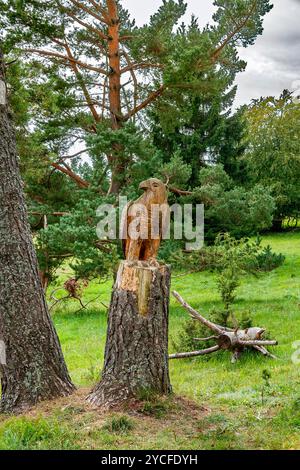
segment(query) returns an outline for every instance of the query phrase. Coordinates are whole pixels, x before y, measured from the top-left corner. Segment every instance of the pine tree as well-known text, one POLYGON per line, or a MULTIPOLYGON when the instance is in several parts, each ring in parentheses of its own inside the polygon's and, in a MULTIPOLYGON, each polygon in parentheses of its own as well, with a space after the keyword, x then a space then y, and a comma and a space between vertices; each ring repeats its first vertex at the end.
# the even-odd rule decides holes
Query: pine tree
POLYGON ((0 18, 6 32, 6 48, 26 60, 32 72, 30 76, 30 93, 35 104, 31 110, 48 164, 72 178, 80 188, 89 187, 90 182, 83 180, 65 160, 65 152, 76 140, 86 144, 87 154, 96 140, 97 153, 93 155, 102 166, 106 181, 110 180, 108 192, 117 195, 130 179, 130 172, 138 156, 132 149, 126 150, 128 129, 135 129, 143 123, 143 112, 155 103, 173 114, 176 107, 168 106, 177 102, 185 103, 192 90, 196 96, 203 96, 208 88, 214 90, 231 85, 237 72, 242 71, 246 64, 238 58, 237 47, 251 45, 262 31, 263 17, 271 8, 268 0, 215 0, 216 12, 214 16, 214 25, 200 29, 194 17, 189 27, 177 25, 187 9, 183 0, 165 0, 146 26, 137 27, 119 0, 96 1, 92 0, 17 0, 0 1, 0 18))
POLYGON ((64 360, 58 338, 49 315, 42 287, 39 278, 37 262, 30 231, 17 158, 14 130, 7 98, 3 57, 0 51, 0 237, 1 241, 0 254, 0 339, 6 350, 6 363, 0 364, 2 394, 1 399, 1 410, 5 412, 14 412, 23 410, 42 400, 68 395, 74 390, 64 360))

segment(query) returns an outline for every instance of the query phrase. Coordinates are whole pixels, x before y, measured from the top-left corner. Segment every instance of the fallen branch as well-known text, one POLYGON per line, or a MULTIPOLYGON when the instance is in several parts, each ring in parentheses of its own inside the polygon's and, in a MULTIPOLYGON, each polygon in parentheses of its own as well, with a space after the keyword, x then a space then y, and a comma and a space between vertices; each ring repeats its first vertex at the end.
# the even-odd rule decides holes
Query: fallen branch
POLYGON ((240 340, 239 343, 245 346, 268 346, 266 345, 274 346, 278 345, 278 342, 275 340, 253 340, 255 341, 248 340, 250 341, 244 340, 240 340))
POLYGON ((209 354, 217 351, 220 349, 219 346, 213 346, 213 347, 198 351, 189 352, 185 353, 178 353, 170 355, 169 354, 169 359, 177 359, 193 357, 209 354))
POLYGON ((206 338, 194 338, 195 341, 199 341, 201 342, 208 341, 214 339, 218 339, 218 336, 214 335, 210 336, 206 338))
POLYGON ((223 331, 220 327, 213 323, 208 320, 202 316, 188 304, 187 304, 181 296, 175 291, 173 291, 173 295, 190 314, 191 316, 197 320, 198 320, 207 327, 213 331, 221 335, 223 331))
POLYGON ((208 320, 193 308, 174 290, 172 294, 182 306, 186 309, 193 319, 198 321, 216 334, 207 338, 195 338, 195 340, 200 341, 215 340, 217 344, 207 349, 183 353, 170 354, 169 359, 176 359, 200 356, 213 353, 219 350, 227 350, 232 352, 232 358, 231 362, 235 363, 246 348, 252 348, 259 352, 263 355, 268 357, 275 358, 264 346, 275 346, 279 343, 275 340, 265 340, 262 338, 265 332, 265 329, 257 327, 252 327, 244 330, 240 329, 232 329, 218 325, 208 320))
POLYGON ((277 356, 276 356, 272 354, 265 348, 261 346, 253 346, 253 348, 257 350, 263 355, 267 357, 274 358, 272 359, 277 359, 277 356))

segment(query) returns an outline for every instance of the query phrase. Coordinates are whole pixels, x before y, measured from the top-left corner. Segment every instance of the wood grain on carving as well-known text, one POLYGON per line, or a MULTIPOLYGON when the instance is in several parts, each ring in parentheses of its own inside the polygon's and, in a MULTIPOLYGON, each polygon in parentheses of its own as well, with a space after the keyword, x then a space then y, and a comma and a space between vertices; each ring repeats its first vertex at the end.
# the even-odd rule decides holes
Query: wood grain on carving
POLYGON ((139 187, 145 193, 137 200, 128 204, 123 213, 122 220, 121 235, 122 233, 124 255, 128 261, 135 261, 139 260, 155 262, 157 256, 164 230, 167 230, 169 215, 169 208, 167 198, 167 187, 163 182, 155 178, 152 178, 141 183, 139 187), (131 227, 135 229, 136 236, 133 236, 130 230, 131 227))

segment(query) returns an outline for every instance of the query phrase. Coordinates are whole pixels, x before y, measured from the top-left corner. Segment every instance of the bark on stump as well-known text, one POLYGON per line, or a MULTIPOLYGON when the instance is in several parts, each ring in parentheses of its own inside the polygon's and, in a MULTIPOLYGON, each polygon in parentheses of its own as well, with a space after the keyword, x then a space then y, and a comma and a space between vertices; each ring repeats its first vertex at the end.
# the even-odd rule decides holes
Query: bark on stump
POLYGON ((145 262, 133 262, 123 261, 120 265, 113 290, 109 313, 104 367, 101 380, 95 387, 88 397, 88 401, 97 406, 113 407, 133 397, 138 397, 143 390, 150 390, 155 393, 166 394, 171 392, 168 363, 168 324, 170 285, 170 270, 168 266, 153 267, 145 262))

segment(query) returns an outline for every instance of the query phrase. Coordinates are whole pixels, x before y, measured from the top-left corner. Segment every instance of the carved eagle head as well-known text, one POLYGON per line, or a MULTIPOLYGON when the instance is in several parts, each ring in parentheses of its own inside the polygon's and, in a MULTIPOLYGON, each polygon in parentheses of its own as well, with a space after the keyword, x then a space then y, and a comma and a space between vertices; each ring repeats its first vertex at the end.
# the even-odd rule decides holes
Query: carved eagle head
POLYGON ((147 195, 148 200, 151 200, 151 203, 156 204, 163 204, 167 199, 167 190, 166 185, 160 180, 155 178, 151 178, 149 179, 144 181, 140 183, 139 188, 145 191, 147 195))

